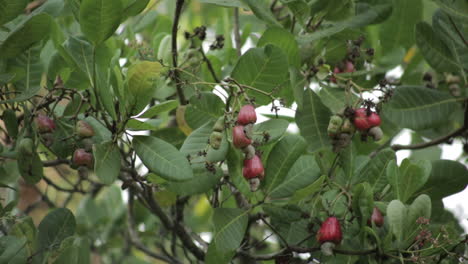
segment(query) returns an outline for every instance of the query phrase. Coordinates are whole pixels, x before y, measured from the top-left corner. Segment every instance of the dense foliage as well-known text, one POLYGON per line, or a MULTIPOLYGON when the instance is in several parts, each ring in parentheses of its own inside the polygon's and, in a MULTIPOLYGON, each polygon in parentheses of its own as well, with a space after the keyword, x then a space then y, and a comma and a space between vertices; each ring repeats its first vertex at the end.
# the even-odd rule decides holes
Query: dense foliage
POLYGON ((468 2, 464 0, 68 0, 0 0, 0 241, 0 263, 65 263, 69 264, 108 263, 457 263, 468 260, 465 250, 467 239, 457 219, 443 207, 442 198, 463 190, 468 183, 467 159, 468 103, 468 2), (440 143, 463 143, 465 152, 455 160, 442 160, 440 143), (391 142, 405 128, 412 136, 410 145, 396 145, 391 142), (409 158, 397 163, 396 152, 411 150, 409 158), (281 115, 283 109, 293 109, 295 117, 281 115), (271 108, 270 115, 258 110, 261 105, 271 108))

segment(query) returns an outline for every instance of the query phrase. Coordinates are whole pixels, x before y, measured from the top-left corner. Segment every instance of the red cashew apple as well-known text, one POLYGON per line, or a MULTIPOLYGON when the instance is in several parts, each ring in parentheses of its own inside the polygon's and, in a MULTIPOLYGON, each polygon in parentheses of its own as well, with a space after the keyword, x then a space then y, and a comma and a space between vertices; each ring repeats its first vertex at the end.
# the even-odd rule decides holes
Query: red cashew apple
POLYGON ((240 110, 238 116, 237 123, 244 126, 256 122, 257 118, 254 106, 250 104, 246 105, 244 105, 240 110))
POLYGON ((73 155, 73 159, 72 160, 75 165, 80 166, 85 166, 89 168, 92 168, 93 166, 93 156, 92 154, 85 151, 85 149, 76 149, 73 155))
POLYGON ((333 242, 335 245, 340 243, 342 239, 342 233, 339 221, 336 217, 329 217, 322 223, 321 227, 318 232, 317 237, 318 242, 322 244, 326 242, 333 242))
POLYGON ((251 144, 252 142, 246 135, 243 126, 235 126, 232 131, 233 139, 233 143, 236 148, 243 148, 251 144))
POLYGON ((368 225, 372 225, 370 224, 373 223, 378 227, 382 227, 384 223, 384 218, 382 214, 378 208, 376 207, 374 207, 373 210, 371 217, 372 218, 368 220, 368 225))
POLYGON ((35 121, 37 128, 40 133, 45 133, 52 132, 54 131, 56 127, 54 121, 45 115, 40 114, 36 117, 35 121))
POLYGON ((254 155, 252 159, 245 159, 244 161, 243 174, 244 178, 249 179, 256 178, 263 179, 264 175, 264 168, 261 160, 259 156, 258 155, 254 155))
POLYGON ((354 64, 350 61, 348 61, 350 60, 346 61, 345 65, 345 69, 344 72, 348 73, 356 71, 355 70, 354 64))
POLYGON ((379 115, 377 113, 373 112, 367 117, 367 120, 370 126, 373 127, 379 126, 381 123, 381 119, 379 115))

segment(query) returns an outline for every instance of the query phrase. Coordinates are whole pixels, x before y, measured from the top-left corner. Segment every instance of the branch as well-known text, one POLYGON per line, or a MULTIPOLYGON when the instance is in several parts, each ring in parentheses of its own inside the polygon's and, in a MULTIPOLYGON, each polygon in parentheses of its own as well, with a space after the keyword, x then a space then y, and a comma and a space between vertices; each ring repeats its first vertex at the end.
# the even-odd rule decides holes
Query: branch
POLYGON ((391 148, 395 151, 406 149, 410 150, 419 149, 425 148, 443 143, 453 138, 461 135, 468 130, 468 99, 466 99, 464 105, 465 103, 464 123, 462 127, 446 135, 432 140, 427 142, 420 143, 409 145, 392 145, 391 148))
POLYGON ((218 77, 217 77, 214 69, 211 62, 206 56, 205 52, 203 51, 203 47, 200 47, 199 50, 201 54, 203 57, 204 62, 206 62, 208 69, 213 78, 215 82, 220 83, 220 81, 218 77))
MULTIPOLYGON (((318 251, 320 251, 320 247, 315 247, 307 248, 291 246, 291 247, 284 248, 277 252, 263 255, 251 255, 244 251, 238 253, 242 255, 248 256, 256 260, 271 260, 283 255, 290 253, 288 252, 305 253, 310 253, 318 251)), ((333 252, 337 254, 346 255, 353 255, 357 256, 368 255, 372 254, 377 253, 377 248, 365 250, 358 251, 354 251, 342 249, 334 249, 333 252)))
POLYGON ((179 238, 183 244, 196 258, 200 260, 204 260, 205 256, 205 252, 198 247, 194 242, 192 238, 188 233, 184 226, 183 226, 178 222, 172 223, 171 219, 169 218, 160 206, 154 199, 153 192, 150 188, 145 187, 144 197, 139 197, 146 202, 149 207, 150 211, 158 217, 161 221, 166 229, 174 230, 179 238))
POLYGON ((50 186, 59 191, 63 192, 72 193, 77 193, 86 194, 88 193, 84 191, 79 189, 75 186, 75 188, 73 189, 69 189, 63 188, 54 183, 53 181, 48 178, 44 175, 42 179, 50 186))
POLYGON ((240 58, 241 54, 241 48, 242 48, 241 44, 241 40, 239 22, 239 8, 234 8, 234 28, 233 26, 234 33, 235 47, 237 51, 237 54, 240 58))
POLYGON ((46 167, 52 167, 63 164, 68 164, 68 166, 71 162, 69 160, 65 159, 56 159, 58 160, 44 161, 43 162, 43 166, 46 167))
POLYGON ((154 252, 148 248, 143 244, 141 242, 134 228, 135 226, 134 218, 133 213, 133 194, 130 190, 130 193, 128 207, 128 231, 131 244, 135 246, 138 249, 147 255, 152 257, 156 259, 164 261, 168 263, 180 263, 177 259, 166 257, 155 252, 154 252))
POLYGON ((175 79, 177 94, 181 105, 185 105, 187 104, 185 96, 182 87, 182 85, 179 79, 178 63, 177 40, 177 35, 180 17, 183 5, 185 0, 177 0, 176 5, 175 12, 174 21, 172 29, 172 57, 174 70, 173 75, 174 81, 175 79))

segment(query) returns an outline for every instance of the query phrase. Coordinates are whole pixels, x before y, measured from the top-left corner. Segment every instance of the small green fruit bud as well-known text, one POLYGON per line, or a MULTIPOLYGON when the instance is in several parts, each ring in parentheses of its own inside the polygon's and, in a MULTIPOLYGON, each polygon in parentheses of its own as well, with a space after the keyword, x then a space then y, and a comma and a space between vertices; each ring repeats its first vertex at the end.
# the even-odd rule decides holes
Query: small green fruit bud
POLYGON ((219 118, 216 122, 213 127, 213 131, 222 132, 224 130, 225 126, 224 120, 224 116, 223 116, 219 118))
POLYGON ((78 136, 83 138, 90 137, 94 136, 94 130, 92 126, 88 123, 86 121, 80 120, 76 123, 76 125, 75 129, 78 136))
POLYGON ((210 136, 210 144, 213 149, 219 149, 222 141, 222 134, 220 132, 214 131, 213 131, 210 136))
POLYGON ((18 148, 19 152, 26 155, 32 155, 34 151, 34 144, 32 139, 30 138, 23 138, 20 142, 18 148))

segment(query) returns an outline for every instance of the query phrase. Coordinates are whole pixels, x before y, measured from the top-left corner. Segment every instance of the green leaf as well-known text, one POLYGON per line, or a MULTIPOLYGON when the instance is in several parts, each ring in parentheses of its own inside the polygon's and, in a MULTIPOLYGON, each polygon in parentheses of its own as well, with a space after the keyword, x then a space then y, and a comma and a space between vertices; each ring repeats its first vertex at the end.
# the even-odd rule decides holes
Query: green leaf
POLYGON ((297 124, 300 129, 301 134, 306 139, 309 146, 308 150, 314 152, 325 147, 329 147, 329 140, 327 132, 328 123, 331 116, 332 115, 329 109, 323 104, 318 96, 310 89, 306 89, 303 94, 303 106, 297 109, 295 118, 297 124))
POLYGON ((456 18, 464 20, 466 22, 468 22, 468 3, 465 2, 467 1, 461 0, 434 0, 441 8, 442 10, 448 14, 456 17, 456 18))
POLYGON ((418 191, 418 193, 425 193, 430 195, 433 200, 438 200, 453 194, 460 192, 464 190, 468 183, 468 169, 462 164, 458 162, 450 160, 436 160, 431 163, 432 167, 431 173, 428 180, 421 190, 418 191))
POLYGON ((322 185, 327 177, 326 175, 323 175, 313 183, 306 187, 298 190, 295 192, 289 203, 296 203, 308 197, 312 197, 314 194, 322 189, 322 185))
POLYGON ((367 225, 367 222, 370 218, 372 214, 374 206, 374 193, 371 186, 367 183, 362 183, 354 186, 352 191, 353 197, 352 203, 353 209, 358 215, 361 221, 361 226, 363 227, 367 225))
POLYGON ((193 176, 192 170, 188 161, 187 158, 172 145, 160 139, 149 136, 138 136, 133 138, 133 145, 138 156, 146 167, 160 176, 171 181, 182 181, 191 179, 193 176))
POLYGON ((233 148, 229 148, 227 155, 227 163, 229 175, 230 179, 239 190, 243 194, 247 197, 250 197, 252 194, 249 183, 244 179, 242 170, 243 162, 243 155, 233 148))
POLYGON ((391 162, 396 162, 396 157, 395 153, 392 149, 388 148, 379 152, 376 156, 372 158, 369 162, 359 173, 363 179, 367 180, 371 185, 375 193, 380 193, 388 183, 388 180, 386 176, 386 169, 391 162))
POLYGON ((363 181, 363 174, 358 173, 359 169, 368 164, 369 158, 366 156, 359 156, 356 150, 356 146, 353 144, 351 144, 341 152, 339 156, 339 161, 344 173, 345 178, 348 184, 355 184, 363 181))
POLYGON ((110 141, 99 144, 93 144, 93 153, 95 162, 94 169, 96 175, 102 183, 107 184, 112 184, 117 178, 119 176, 121 164, 121 155, 119 150, 117 146, 110 141))
POLYGON ((7 130, 8 134, 8 136, 12 138, 16 138, 18 134, 18 121, 16 116, 15 111, 14 111, 10 109, 7 109, 3 111, 2 119, 7 130))
POLYGON ((28 2, 28 0, 0 0, 0 26, 11 20, 15 18, 19 15, 23 13, 26 6, 28 2))
POLYGON ((80 27, 85 36, 96 45, 109 38, 115 31, 120 24, 123 8, 121 0, 82 0, 80 7, 80 27))
POLYGON ((329 37, 342 31, 349 28, 357 28, 362 27, 373 22, 377 19, 383 14, 387 13, 391 5, 385 4, 387 5, 379 5, 372 8, 368 8, 366 11, 359 13, 359 14, 333 24, 328 27, 323 27, 326 29, 318 30, 313 33, 306 34, 298 37, 298 41, 300 44, 304 44, 316 41, 325 37, 329 37))
POLYGON ((71 211, 65 208, 59 208, 54 210, 47 214, 41 222, 38 227, 38 246, 42 249, 47 250, 54 249, 59 247, 61 242, 66 238, 73 235, 75 231, 76 224, 75 219, 71 211))
POLYGON ((217 208, 214 210, 213 221, 215 228, 215 232, 214 241, 216 244, 218 252, 229 252, 235 250, 239 247, 242 240, 247 227, 248 221, 248 212, 240 209, 232 208, 217 208))
POLYGON ((139 131, 150 130, 157 131, 162 122, 162 120, 154 119, 150 119, 145 121, 141 121, 136 119, 130 119, 127 123, 126 125, 126 129, 134 131, 139 131))
POLYGON ((163 102, 152 107, 147 110, 142 114, 138 117, 141 118, 153 118, 162 113, 168 112, 173 110, 176 109, 179 104, 178 103, 176 100, 169 100, 164 102, 163 102))
POLYGON ((257 44, 258 48, 264 46, 268 44, 272 44, 282 49, 287 56, 288 56, 289 64, 299 67, 300 65, 299 49, 298 44, 293 34, 286 30, 282 28, 277 27, 273 27, 267 29, 259 40, 257 44))
POLYGON ((56 259, 53 263, 56 264, 91 264, 91 255, 90 250, 91 246, 88 238, 74 237, 70 237, 65 239, 62 244, 59 250, 60 253, 56 259))
POLYGON ((63 47, 64 49, 59 53, 64 59, 69 64, 74 67, 80 72, 76 73, 86 77, 89 83, 92 84, 93 82, 93 62, 94 64, 93 55, 93 48, 91 44, 85 40, 70 36, 64 44, 63 47))
POLYGON ((208 249, 205 258, 205 260, 206 264, 216 264, 229 263, 234 256, 235 255, 235 251, 233 250, 229 252, 220 252, 217 248, 216 243, 213 241, 209 244, 208 249))
POLYGON ((392 186, 397 197, 400 201, 405 202, 419 189, 426 183, 428 179, 431 172, 431 164, 428 160, 417 161, 414 163, 408 159, 404 159, 399 169, 396 165, 395 161, 388 165, 387 170, 387 175, 389 182, 392 186))
POLYGON ((149 102, 152 98, 155 88, 155 82, 160 76, 163 71, 163 66, 159 62, 145 61, 140 61, 130 67, 127 74, 129 96, 128 101, 131 113, 138 114, 149 102))
POLYGON ((294 164, 299 157, 303 154, 306 148, 306 143, 304 139, 300 136, 296 135, 287 135, 274 146, 269 155, 266 167, 265 176, 265 187, 266 193, 270 194, 278 185, 282 184, 290 169, 294 164))
POLYGON ((127 6, 125 6, 125 8, 124 13, 125 17, 131 16, 135 16, 142 12, 147 6, 150 1, 151 0, 131 0, 127 6))
POLYGON ((431 213, 431 199, 428 195, 424 194, 418 196, 409 207, 408 216, 408 223, 409 231, 414 230, 414 229, 410 227, 413 227, 417 226, 416 220, 417 221, 419 217, 423 217, 427 219, 430 219, 431 213))
POLYGON ((439 37, 450 49, 453 56, 455 62, 460 65, 461 74, 464 75, 463 68, 468 69, 468 47, 464 41, 468 38, 468 22, 463 22, 462 20, 455 17, 449 17, 446 13, 441 10, 437 10, 433 16, 432 23, 434 31, 439 37))
POLYGON ((11 31, 3 42, 0 42, 0 58, 13 58, 20 54, 24 51, 29 48, 34 44, 38 42, 47 37, 50 29, 51 23, 51 17, 45 13, 41 13, 27 18, 19 24, 11 31))
POLYGON ((2 236, 0 239, 0 263, 17 264, 23 264, 27 262, 28 255, 26 249, 26 239, 22 239, 12 236, 2 236))
POLYGON ((324 85, 321 85, 322 89, 320 90, 319 95, 322 101, 333 113, 337 113, 341 111, 348 105, 354 105, 355 101, 359 98, 353 94, 349 95, 341 88, 336 88, 324 85))
POLYGON ((445 44, 433 30, 431 26, 426 22, 421 22, 416 25, 415 34, 416 42, 422 54, 431 67, 440 72, 449 72, 456 71, 458 68, 456 63, 449 49, 445 44))
POLYGON ((212 4, 225 7, 234 7, 247 8, 247 5, 241 2, 243 1, 239 0, 200 0, 201 3, 212 4))
MULTIPOLYGON (((289 81, 288 63, 288 59, 285 53, 278 47, 271 45, 267 45, 263 48, 251 48, 244 54, 240 58, 232 72, 232 77, 241 84, 249 86, 267 93, 279 93, 282 86, 289 81)), ((254 98, 256 103, 260 105, 264 105, 270 103, 271 99, 263 94, 248 88, 245 89, 249 97, 254 98)))
POLYGON ((387 207, 387 211, 386 213, 390 228, 396 239, 399 242, 403 241, 405 233, 406 220, 407 218, 408 210, 402 202, 398 200, 392 200, 387 207))
POLYGON ((239 0, 241 1, 247 5, 248 5, 256 17, 270 25, 278 26, 282 25, 279 23, 266 5, 264 1, 252 0, 239 0))
POLYGON ((381 45, 381 50, 387 52, 387 53, 401 47, 405 48, 405 50, 409 49, 414 43, 414 33, 413 29, 416 24, 417 23, 422 20, 423 12, 423 5, 422 0, 414 0, 410 1, 404 0, 393 0, 393 11, 391 17, 380 26, 379 34, 379 38, 381 45))
POLYGON ((210 121, 215 121, 224 114, 225 105, 221 99, 216 95, 210 92, 201 92, 203 93, 196 94, 190 98, 190 103, 187 108, 185 112, 185 119, 189 125, 192 129, 196 129, 200 127, 206 123, 210 121))
POLYGON ((32 154, 22 153, 17 154, 19 155, 17 161, 19 171, 21 175, 26 182, 30 184, 34 184, 38 182, 42 179, 43 175, 43 166, 42 162, 40 158, 36 152, 32 154))
POLYGON ((294 194, 297 190, 301 189, 310 184, 314 183, 320 176, 320 169, 318 165, 315 160, 314 156, 310 155, 304 155, 297 159, 296 161, 289 171, 283 182, 280 184, 270 192, 270 197, 274 199, 275 198, 281 198, 288 197, 294 194))
MULTIPOLYGON (((186 139, 180 149, 180 152, 185 155, 189 155, 193 156, 192 158, 196 157, 199 152, 202 152, 208 148, 208 142, 210 135, 212 132, 212 128, 214 124, 213 122, 208 122, 191 133, 186 139)), ((198 162, 204 160, 202 156, 193 160, 194 162, 198 162)))
POLYGON ((23 77, 15 82, 14 81, 15 86, 21 93, 17 95, 13 98, 1 101, 0 100, 0 104, 5 103, 18 102, 27 100, 31 98, 37 94, 41 88, 42 75, 44 71, 44 67, 40 57, 40 52, 39 47, 35 47, 29 49, 17 57, 13 60, 11 60, 11 64, 9 64, 10 70, 16 73, 17 77, 23 77))
POLYGON ((396 89, 390 101, 384 105, 383 112, 384 114, 392 123, 397 124, 402 127, 419 130, 436 127, 446 122, 448 117, 457 109, 456 101, 460 99, 455 98, 448 94, 434 89, 430 89, 416 86, 401 86, 396 89))
POLYGON ((271 119, 264 122, 256 124, 253 129, 254 134, 252 139, 257 142, 264 142, 267 144, 274 142, 282 137, 287 130, 288 126, 289 126, 289 122, 283 119, 271 119), (265 137, 266 133, 268 136, 268 140, 269 141, 265 142, 265 137))
POLYGON ((191 195, 204 193, 208 191, 214 187, 224 175, 221 169, 215 167, 215 171, 213 172, 207 170, 204 164, 192 164, 193 172, 193 178, 190 180, 182 182, 174 182, 170 183, 167 187, 170 191, 174 192, 180 195, 191 195))
POLYGON ((11 229, 11 230, 8 235, 14 236, 20 239, 25 239, 26 241, 26 246, 28 256, 33 254, 36 247, 35 243, 36 241, 36 237, 37 233, 36 228, 31 217, 30 218, 29 216, 19 220, 11 229))

